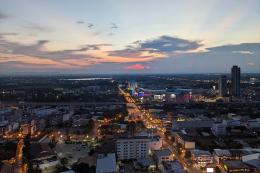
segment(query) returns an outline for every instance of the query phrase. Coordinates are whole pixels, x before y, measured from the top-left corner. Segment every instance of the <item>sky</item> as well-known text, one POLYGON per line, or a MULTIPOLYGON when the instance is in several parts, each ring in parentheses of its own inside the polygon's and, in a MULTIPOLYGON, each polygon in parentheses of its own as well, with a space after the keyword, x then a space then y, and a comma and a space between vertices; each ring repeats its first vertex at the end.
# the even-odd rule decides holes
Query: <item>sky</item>
POLYGON ((0 74, 78 74, 107 74, 152 73, 229 73, 233 64, 241 67, 242 72, 249 73, 260 73, 260 0, 131 0, 0 0, 0 74))

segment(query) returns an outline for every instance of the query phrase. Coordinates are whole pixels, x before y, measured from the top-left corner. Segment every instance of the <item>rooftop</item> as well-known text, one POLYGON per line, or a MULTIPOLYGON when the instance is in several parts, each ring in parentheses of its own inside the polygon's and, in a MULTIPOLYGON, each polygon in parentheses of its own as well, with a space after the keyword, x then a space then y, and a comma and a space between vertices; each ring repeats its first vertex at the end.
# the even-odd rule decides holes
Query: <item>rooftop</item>
POLYGON ((218 156, 231 156, 231 152, 230 154, 229 150, 215 149, 214 148, 214 153, 218 156))
POLYGON ((54 156, 54 152, 52 150, 49 146, 48 143, 32 143, 31 146, 30 153, 31 151, 32 159, 39 159, 43 158, 50 157, 54 156))
POLYGON ((211 153, 210 152, 205 150, 201 150, 195 149, 196 150, 191 150, 191 154, 194 154, 195 156, 204 155, 211 155, 211 153))
POLYGON ((156 156, 157 157, 163 157, 171 155, 173 153, 168 149, 164 149, 162 150, 155 150, 154 153, 156 156))
POLYGON ((111 172, 115 172, 117 171, 116 158, 115 153, 110 153, 106 154, 99 154, 97 158, 96 171, 96 173, 111 172))
POLYGON ((225 160, 223 161, 224 167, 227 167, 228 169, 241 168, 249 168, 249 166, 248 166, 241 161, 239 160, 225 160))
POLYGON ((185 171, 183 167, 180 163, 181 162, 175 161, 165 161, 167 162, 162 162, 163 165, 167 173, 185 173, 185 171))

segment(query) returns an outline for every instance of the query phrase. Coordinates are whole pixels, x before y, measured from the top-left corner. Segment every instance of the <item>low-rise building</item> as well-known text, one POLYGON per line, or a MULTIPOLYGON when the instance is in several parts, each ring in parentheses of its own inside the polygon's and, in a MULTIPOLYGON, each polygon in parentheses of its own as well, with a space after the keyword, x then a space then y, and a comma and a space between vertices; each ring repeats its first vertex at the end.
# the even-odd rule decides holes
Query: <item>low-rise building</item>
POLYGON ((168 149, 164 149, 160 150, 155 150, 154 153, 154 158, 157 164, 158 165, 162 163, 164 161, 170 161, 174 160, 174 154, 168 149))
POLYGON ((32 157, 33 165, 34 167, 38 167, 41 169, 42 173, 47 173, 51 172, 55 170, 57 165, 60 163, 55 154, 49 146, 49 144, 47 143, 32 143, 30 148, 30 152, 32 157))
POLYGON ((149 146, 150 150, 160 150, 162 147, 162 140, 160 136, 152 136, 154 137, 150 137, 150 139, 149 146))
POLYGON ((191 158, 196 164, 204 166, 208 164, 214 163, 213 162, 214 159, 212 155, 209 151, 202 150, 199 150, 195 149, 196 150, 191 150, 191 158))
POLYGON ((211 120, 185 120, 183 121, 173 121, 172 127, 173 129, 174 130, 187 129, 198 128, 211 128, 213 123, 213 121, 211 120))
POLYGON ((260 153, 255 153, 253 154, 249 154, 242 157, 242 159, 243 163, 244 163, 252 167, 254 167, 257 172, 260 172, 260 153))
POLYGON ((229 150, 215 149, 214 150, 213 155, 214 159, 218 165, 219 164, 220 164, 221 161, 226 160, 230 160, 232 157, 231 152, 230 154, 229 150))
POLYGON ((176 161, 164 161, 166 162, 162 162, 162 163, 159 167, 160 172, 163 173, 186 173, 186 172, 184 168, 180 162, 176 161))
POLYGON ((250 128, 259 128, 260 126, 260 118, 255 118, 257 119, 251 119, 247 121, 247 127, 250 128))
POLYGON ((181 144, 184 149, 195 149, 195 141, 188 136, 184 134, 180 133, 174 133, 174 137, 176 142, 181 144))
POLYGON ((223 171, 224 169, 225 173, 235 173, 233 172, 240 173, 254 172, 256 171, 249 166, 245 164, 241 161, 237 160, 225 160, 223 161, 222 161, 220 165, 223 171))
POLYGON ((217 136, 220 135, 226 135, 226 128, 227 126, 225 124, 221 123, 215 123, 213 124, 211 129, 213 134, 217 136))
POLYGON ((96 169, 96 173, 114 173, 118 172, 116 161, 116 158, 115 153, 110 153, 106 154, 98 154, 97 158, 96 169))

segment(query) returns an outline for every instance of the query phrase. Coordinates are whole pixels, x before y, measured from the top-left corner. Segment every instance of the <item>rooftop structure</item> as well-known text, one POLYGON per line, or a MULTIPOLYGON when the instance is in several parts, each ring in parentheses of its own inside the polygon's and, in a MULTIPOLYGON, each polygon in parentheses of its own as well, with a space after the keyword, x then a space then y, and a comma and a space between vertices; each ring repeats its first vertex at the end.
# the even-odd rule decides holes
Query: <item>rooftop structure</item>
POLYGON ((117 168, 116 159, 115 153, 110 153, 106 154, 99 154, 97 158, 96 171, 96 173, 115 173, 117 172, 117 168))
POLYGON ((160 167, 160 171, 163 173, 184 173, 186 172, 180 162, 176 161, 165 161, 167 162, 162 162, 162 166, 160 167))

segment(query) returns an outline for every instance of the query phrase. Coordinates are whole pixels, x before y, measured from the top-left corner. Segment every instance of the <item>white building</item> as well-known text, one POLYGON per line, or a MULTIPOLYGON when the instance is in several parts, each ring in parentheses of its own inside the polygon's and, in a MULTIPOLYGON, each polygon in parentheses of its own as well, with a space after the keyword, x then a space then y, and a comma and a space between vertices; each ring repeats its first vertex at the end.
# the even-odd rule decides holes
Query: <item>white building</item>
POLYGON ((196 150, 191 150, 191 158, 195 163, 199 165, 206 166, 208 164, 214 163, 213 162, 214 158, 213 157, 209 151, 201 150, 200 150, 194 149, 196 150))
POLYGON ((221 160, 229 160, 233 157, 232 156, 229 150, 218 149, 214 149, 213 155, 214 159, 216 162, 217 163, 219 164, 221 160))
POLYGON ((62 121, 65 122, 69 121, 72 115, 72 113, 66 113, 68 114, 63 114, 62 121))
POLYGON ((149 145, 150 139, 146 137, 133 137, 131 138, 122 138, 117 140, 116 143, 117 156, 119 160, 134 159, 144 158, 148 158, 149 156, 149 145))
POLYGON ((178 133, 174 133, 174 137, 177 143, 180 143, 184 149, 195 149, 195 141, 188 136, 184 135, 186 134, 178 133))
POLYGON ((170 161, 174 160, 174 154, 168 149, 165 149, 161 150, 155 150, 154 153, 154 157, 157 164, 158 165, 159 165, 164 161, 170 161))
POLYGON ((149 146, 150 150, 160 150, 162 147, 162 140, 160 136, 154 136, 150 138, 152 140, 149 142, 149 146))
POLYGON ((117 169, 116 158, 115 153, 110 153, 106 154, 99 154, 97 157, 96 169, 96 173, 114 173, 118 172, 117 169))
POLYGON ((14 123, 10 123, 8 126, 8 132, 11 132, 19 130, 19 123, 17 122, 12 122, 14 123))

